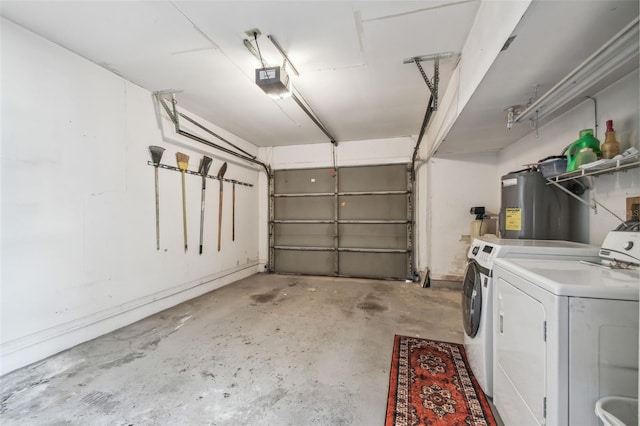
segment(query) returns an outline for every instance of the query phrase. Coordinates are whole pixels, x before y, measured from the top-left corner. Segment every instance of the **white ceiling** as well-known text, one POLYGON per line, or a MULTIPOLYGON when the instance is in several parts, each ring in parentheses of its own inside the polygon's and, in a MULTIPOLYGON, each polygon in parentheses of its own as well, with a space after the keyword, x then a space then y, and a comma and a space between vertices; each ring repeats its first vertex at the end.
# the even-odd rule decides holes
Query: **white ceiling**
MULTIPOLYGON (((328 138, 319 130, 292 99, 272 100, 256 85, 254 71, 260 64, 243 45, 246 30, 257 28, 264 34, 257 40, 268 64, 279 65, 283 62, 265 35, 274 35, 300 73, 299 77, 292 76, 295 87, 337 141, 385 138, 417 134, 428 99, 428 89, 415 64, 402 64, 403 58, 449 51, 460 53, 478 7, 478 0, 424 1, 212 1, 93 1, 89 2, 37 1, 2 1, 2 16, 98 64, 151 91, 182 90, 177 96, 180 106, 259 146, 268 146, 328 142, 328 138)), ((441 87, 445 87, 455 63, 454 59, 441 62, 441 87)), ((432 65, 425 63, 425 68, 431 78, 432 65)))
MULTIPOLYGON (((0 15, 152 91, 177 90, 178 105, 259 146, 270 146, 329 142, 327 138, 291 99, 273 100, 256 86, 254 73, 259 63, 243 45, 246 31, 257 27, 263 34, 257 41, 269 65, 280 65, 282 60, 265 35, 274 35, 300 73, 299 77, 292 76, 295 87, 337 141, 377 139, 418 134, 430 93, 415 64, 402 64, 404 58, 446 52, 461 53, 479 6, 480 0, 361 1, 2 1, 0 15)), ((440 155, 501 149, 531 130, 525 124, 507 132, 504 108, 529 100, 532 84, 540 84, 543 93, 638 14, 638 0, 535 0, 515 32, 518 36, 508 51, 501 53, 442 145, 440 155)), ((441 62, 441 97, 456 63, 456 58, 441 62)), ((433 75, 432 64, 422 63, 430 79, 433 75)))

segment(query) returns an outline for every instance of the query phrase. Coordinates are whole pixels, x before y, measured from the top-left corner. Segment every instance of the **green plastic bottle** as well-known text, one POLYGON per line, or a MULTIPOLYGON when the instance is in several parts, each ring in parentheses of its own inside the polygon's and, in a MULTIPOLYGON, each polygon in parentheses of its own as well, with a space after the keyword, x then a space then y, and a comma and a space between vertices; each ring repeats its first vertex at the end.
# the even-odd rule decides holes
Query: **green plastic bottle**
POLYGON ((590 148, 595 154, 597 158, 601 158, 602 154, 600 148, 600 142, 593 134, 593 129, 584 129, 579 132, 579 139, 570 145, 567 151, 567 167, 566 171, 569 172, 576 170, 579 166, 577 163, 578 155, 581 150, 585 148, 590 148))

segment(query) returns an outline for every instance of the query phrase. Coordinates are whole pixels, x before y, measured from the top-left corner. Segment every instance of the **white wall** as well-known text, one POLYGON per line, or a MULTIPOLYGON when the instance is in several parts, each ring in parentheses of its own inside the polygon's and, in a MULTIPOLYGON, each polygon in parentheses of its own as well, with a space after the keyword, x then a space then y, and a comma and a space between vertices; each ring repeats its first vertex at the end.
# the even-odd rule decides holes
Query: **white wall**
POLYGON ((497 172, 497 153, 483 153, 460 156, 453 158, 431 158, 421 171, 425 176, 420 178, 420 182, 426 182, 428 195, 424 207, 427 213, 420 217, 420 222, 426 224, 426 232, 420 232, 421 244, 419 263, 419 270, 430 269, 432 279, 441 280, 456 280, 462 277, 466 263, 466 256, 469 245, 470 223, 476 218, 469 213, 470 208, 476 206, 485 206, 487 213, 497 213, 500 207, 499 192, 499 176, 497 172))
POLYGON ((471 158, 441 159, 432 164, 432 157, 471 97, 532 1, 522 0, 508 2, 485 0, 481 4, 461 54, 460 60, 445 91, 441 89, 438 110, 433 114, 420 150, 419 160, 427 163, 418 170, 415 188, 417 203, 417 269, 423 273, 429 267, 432 279, 456 279, 461 277, 468 242, 461 240, 461 235, 469 235, 469 223, 473 218, 468 212, 468 208, 484 204, 491 211, 499 210, 499 200, 496 208, 496 196, 489 183, 494 181, 497 158, 494 154, 477 155, 471 158), (440 214, 441 206, 455 207, 447 214, 440 214), (454 206, 457 201, 468 207, 454 206))
MULTIPOLYGON (((376 164, 406 163, 410 161, 415 143, 415 139, 411 137, 400 137, 386 139, 340 142, 335 149, 337 167, 376 164)), ((271 165, 274 170, 283 169, 311 168, 318 167, 332 167, 333 163, 332 156, 332 145, 328 142, 323 144, 314 144, 272 147, 259 149, 259 157, 271 165)))
MULTIPOLYGON (((0 303, 0 372, 5 373, 256 272, 258 268, 258 221, 257 206, 259 170, 230 161, 226 177, 252 183, 254 187, 237 187, 236 242, 231 242, 231 184, 224 185, 223 250, 217 253, 218 182, 209 179, 206 192, 205 254, 198 256, 201 178, 186 175, 188 216, 189 252, 183 252, 180 173, 160 169, 161 250, 156 252, 153 166, 149 166, 149 144, 166 148, 162 163, 176 165, 176 150, 191 155, 190 170, 196 170, 204 152, 215 159, 210 173, 215 175, 223 159, 202 145, 176 136, 165 118, 160 121, 151 93, 9 22, 2 20, 1 197, 2 225, 0 303)), ((257 148, 235 138, 246 149, 257 153, 257 148)))
MULTIPOLYGON (((534 131, 498 153, 465 155, 446 158, 432 158, 418 171, 419 184, 426 184, 427 198, 421 200, 418 208, 420 212, 418 227, 425 226, 427 230, 419 232, 419 270, 430 268, 432 279, 460 279, 465 265, 464 257, 469 242, 460 236, 469 235, 469 223, 473 218, 468 212, 469 207, 483 204, 492 214, 500 210, 500 177, 511 171, 522 169, 524 164, 532 163, 551 155, 559 155, 567 145, 578 139, 579 129, 594 128, 594 107, 592 101, 587 100, 575 108, 539 129, 537 138, 534 131)), ((640 125, 639 88, 639 74, 635 71, 594 96, 598 102, 598 134, 600 141, 604 141, 605 121, 612 119, 623 150, 632 145, 639 149, 638 130, 640 125)), ((593 197, 620 216, 625 217, 626 197, 640 196, 640 173, 635 170, 593 178, 593 188, 584 195, 585 200, 593 197)), ((578 208, 572 212, 575 221, 583 220, 588 222, 578 228, 580 241, 600 246, 608 231, 616 228, 619 222, 600 207, 597 213, 574 202, 578 208)))
MULTIPOLYGON (((559 155, 567 145, 578 139, 579 130, 587 128, 595 128, 594 105, 592 101, 586 100, 580 105, 539 129, 538 138, 532 133, 503 150, 499 157, 499 177, 512 169, 520 169, 522 164, 534 162, 550 155, 559 155)), ((603 143, 607 120, 612 119, 617 136, 623 150, 633 145, 640 150, 639 135, 640 122, 639 89, 639 74, 636 70, 594 96, 598 103, 598 139, 603 143)), ((585 194, 586 199, 592 196, 623 219, 626 215, 626 197, 640 196, 640 173, 635 169, 630 171, 611 175, 605 175, 593 178, 594 188, 585 194)), ((599 207, 597 213, 591 211, 586 215, 588 222, 585 227, 589 235, 584 235, 584 241, 596 245, 601 245, 608 231, 615 229, 619 223, 615 218, 599 207)))

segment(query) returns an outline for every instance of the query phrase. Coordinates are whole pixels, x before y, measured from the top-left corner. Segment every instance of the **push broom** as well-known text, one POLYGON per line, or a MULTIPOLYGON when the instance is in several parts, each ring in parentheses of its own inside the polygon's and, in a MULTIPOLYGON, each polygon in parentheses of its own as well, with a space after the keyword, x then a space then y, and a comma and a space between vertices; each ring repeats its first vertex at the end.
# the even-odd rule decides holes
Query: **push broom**
POLYGON ((183 153, 177 152, 176 157, 179 169, 181 170, 182 180, 182 196, 183 218, 184 247, 186 253, 188 249, 187 230, 186 204, 185 183, 185 173, 188 167, 189 156, 183 153))
POLYGON ((205 200, 206 180, 212 161, 211 157, 204 156, 201 161, 199 167, 198 172, 202 177, 202 184, 201 207, 200 234, 200 238, 199 253, 201 255, 203 251, 203 232, 204 222, 205 200))
POLYGON ((160 250, 160 237, 159 214, 159 192, 158 173, 158 169, 163 153, 165 150, 164 148, 157 146, 149 146, 149 150, 151 155, 155 171, 155 202, 156 224, 156 234, 157 250, 160 250))

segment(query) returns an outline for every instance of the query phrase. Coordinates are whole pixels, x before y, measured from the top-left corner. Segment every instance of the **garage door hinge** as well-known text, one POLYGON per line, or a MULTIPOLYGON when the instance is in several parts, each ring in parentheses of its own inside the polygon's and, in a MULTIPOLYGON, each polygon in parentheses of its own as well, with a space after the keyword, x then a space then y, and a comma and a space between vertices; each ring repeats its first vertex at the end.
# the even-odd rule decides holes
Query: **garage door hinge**
POLYGON ((546 418, 547 416, 547 399, 545 396, 543 399, 543 417, 546 418))
POLYGON ((545 320, 543 323, 543 336, 545 343, 547 340, 547 323, 545 320))

